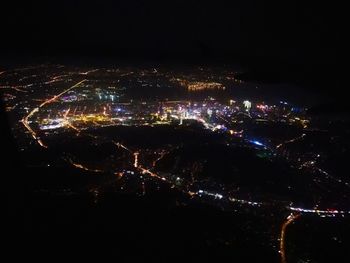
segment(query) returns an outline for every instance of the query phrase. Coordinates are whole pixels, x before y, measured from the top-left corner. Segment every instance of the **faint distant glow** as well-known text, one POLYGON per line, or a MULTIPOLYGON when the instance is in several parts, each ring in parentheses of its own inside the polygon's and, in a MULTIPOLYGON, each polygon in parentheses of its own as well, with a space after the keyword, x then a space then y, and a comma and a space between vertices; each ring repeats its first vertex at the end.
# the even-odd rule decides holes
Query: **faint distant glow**
POLYGON ((223 197, 223 195, 219 194, 215 194, 215 198, 217 198, 222 199, 223 197))
POLYGON ((212 115, 212 111, 213 110, 209 109, 208 108, 207 113, 209 116, 210 118, 212 115))
POLYGON ((116 108, 115 111, 120 112, 123 110, 120 108, 116 108))
POLYGON ((260 104, 259 103, 256 107, 261 110, 264 111, 268 109, 268 106, 266 105, 260 104))
POLYGON ((62 101, 67 102, 72 102, 77 100, 77 96, 75 95, 68 95, 70 96, 65 96, 61 98, 62 101))

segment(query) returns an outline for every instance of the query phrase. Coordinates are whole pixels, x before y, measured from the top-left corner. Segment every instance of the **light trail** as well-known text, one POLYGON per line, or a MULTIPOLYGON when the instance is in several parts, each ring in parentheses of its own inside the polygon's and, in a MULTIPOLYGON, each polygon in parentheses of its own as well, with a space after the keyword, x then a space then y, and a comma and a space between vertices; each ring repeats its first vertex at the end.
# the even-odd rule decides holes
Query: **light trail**
POLYGON ((334 176, 333 176, 324 170, 320 168, 315 165, 314 167, 318 170, 317 171, 326 176, 326 178, 328 178, 337 182, 338 183, 342 184, 349 188, 350 186, 350 184, 348 182, 344 182, 344 180, 337 178, 334 176))
POLYGON ((276 150, 277 149, 288 143, 292 143, 299 140, 303 139, 306 135, 307 134, 302 134, 302 135, 297 137, 293 139, 288 140, 276 146, 276 150))
POLYGON ((296 219, 300 217, 300 214, 294 215, 292 212, 292 214, 288 216, 286 221, 283 224, 281 229, 280 242, 280 249, 279 253, 281 254, 281 263, 287 263, 286 259, 285 246, 285 242, 286 230, 288 226, 289 225, 295 221, 296 219))
POLYGON ((0 86, 0 89, 12 89, 19 92, 24 92, 25 93, 29 91, 23 90, 15 86, 0 86))
POLYGON ((216 116, 225 122, 229 125, 232 124, 220 115, 218 115, 216 116))
POLYGON ((243 204, 247 204, 253 206, 260 206, 265 204, 261 202, 250 201, 241 199, 237 199, 232 197, 229 197, 229 200, 232 202, 237 202, 243 204))
POLYGON ((47 145, 46 145, 42 142, 40 138, 38 138, 36 133, 31 127, 29 124, 29 118, 30 118, 36 113, 44 106, 54 101, 61 96, 67 92, 75 88, 87 80, 85 79, 79 82, 74 85, 51 98, 47 100, 42 103, 37 107, 32 110, 28 115, 24 117, 21 121, 25 127, 30 133, 33 138, 37 141, 39 145, 45 148, 47 148, 47 145))
POLYGON ((67 118, 68 115, 70 111, 70 107, 64 114, 63 117, 66 118, 67 118))
POLYGON ((74 126, 73 126, 68 120, 65 124, 69 127, 75 130, 75 132, 76 130, 78 134, 79 132, 80 134, 81 130, 74 126))
POLYGON ((47 147, 42 141, 40 138, 38 138, 36 133, 31 127, 29 124, 29 118, 33 116, 35 113, 39 111, 39 108, 35 108, 24 118, 21 121, 25 127, 30 133, 33 138, 33 139, 37 141, 39 145, 45 148, 47 148, 47 147))
POLYGON ((118 142, 112 141, 114 145, 115 144, 118 148, 122 148, 130 152, 131 153, 133 153, 131 150, 122 144, 118 142))
POLYGON ((349 188, 350 186, 350 184, 344 180, 331 175, 331 174, 324 170, 320 168, 316 165, 316 161, 307 161, 300 165, 299 169, 306 168, 312 168, 316 170, 320 173, 324 175, 327 179, 335 181, 337 183, 344 185, 349 188))
POLYGON ((212 129, 216 128, 212 125, 208 123, 202 118, 197 118, 195 119, 201 122, 202 122, 203 125, 208 129, 214 130, 212 129))
POLYGON ((96 169, 92 169, 85 166, 79 163, 74 162, 74 161, 69 158, 68 157, 68 162, 73 166, 76 168, 91 172, 100 173, 104 172, 103 171, 103 170, 96 169))
POLYGON ((140 166, 136 167, 143 173, 141 174, 147 174, 151 176, 152 177, 154 177, 162 180, 165 181, 165 178, 164 177, 160 177, 160 176, 152 172, 151 171, 140 166))
POLYGON ((296 207, 288 207, 286 208, 292 211, 303 213, 312 213, 322 215, 335 215, 342 214, 342 215, 346 214, 350 214, 350 211, 342 210, 332 209, 326 210, 312 209, 308 209, 296 207))
POLYGON ((51 103, 53 102, 64 94, 73 89, 77 87, 81 84, 85 82, 86 81, 88 80, 85 79, 79 82, 67 89, 56 95, 40 104, 39 108, 40 108, 46 105, 47 104, 51 103))
POLYGON ((73 125, 71 123, 68 119, 68 115, 70 111, 70 107, 64 114, 63 116, 65 121, 65 125, 66 125, 71 128, 78 132, 79 133, 82 131, 73 125))
POLYGON ((24 93, 28 92, 28 91, 20 89, 21 88, 15 87, 13 87, 11 88, 19 92, 24 92, 24 93))
POLYGON ((139 153, 138 152, 134 152, 134 167, 137 168, 138 166, 138 157, 139 153))
POLYGON ((155 167, 158 161, 159 161, 169 152, 165 151, 162 151, 159 158, 158 158, 152 162, 152 167, 155 167))
POLYGON ((90 73, 98 71, 100 69, 92 69, 94 70, 90 70, 85 72, 81 72, 78 74, 84 75, 88 75, 90 73))

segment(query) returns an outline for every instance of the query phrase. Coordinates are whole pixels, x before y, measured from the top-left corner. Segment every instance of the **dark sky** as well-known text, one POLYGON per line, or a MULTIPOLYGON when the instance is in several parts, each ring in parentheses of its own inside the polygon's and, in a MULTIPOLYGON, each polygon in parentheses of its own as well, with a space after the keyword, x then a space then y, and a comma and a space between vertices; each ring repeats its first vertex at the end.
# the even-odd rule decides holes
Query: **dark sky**
POLYGON ((12 0, 5 8, 1 8, 1 53, 5 56, 70 56, 74 57, 89 56, 152 60, 167 59, 211 61, 223 61, 227 63, 241 63, 253 68, 263 68, 274 73, 280 71, 280 77, 290 78, 294 74, 297 80, 316 82, 321 70, 324 74, 336 66, 338 57, 339 29, 339 17, 338 13, 341 8, 333 2, 313 1, 292 1, 288 0, 272 1, 254 1, 250 0, 234 1, 221 1, 217 0, 208 2, 191 0, 143 1, 130 0, 124 1, 87 1, 79 0, 41 1, 20 1, 12 0))

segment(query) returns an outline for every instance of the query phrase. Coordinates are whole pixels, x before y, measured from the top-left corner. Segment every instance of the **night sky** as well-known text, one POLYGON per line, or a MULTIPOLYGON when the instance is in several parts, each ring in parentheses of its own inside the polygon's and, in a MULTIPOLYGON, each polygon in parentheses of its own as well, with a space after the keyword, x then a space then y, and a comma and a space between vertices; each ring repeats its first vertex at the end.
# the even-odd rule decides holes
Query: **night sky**
POLYGON ((334 76, 329 73, 337 67, 338 55, 338 44, 340 40, 339 18, 338 11, 342 8, 334 4, 309 1, 213 1, 209 2, 188 0, 168 1, 81 1, 60 0, 62 1, 11 1, 1 12, 0 20, 2 27, 1 53, 3 58, 12 59, 30 58, 39 56, 54 57, 70 57, 78 60, 82 57, 134 59, 152 61, 177 60, 182 63, 193 62, 207 63, 218 62, 243 65, 256 72, 259 78, 293 81, 304 84, 312 88, 329 85, 340 86, 334 82, 334 76), (318 76, 323 76, 322 82, 318 76))

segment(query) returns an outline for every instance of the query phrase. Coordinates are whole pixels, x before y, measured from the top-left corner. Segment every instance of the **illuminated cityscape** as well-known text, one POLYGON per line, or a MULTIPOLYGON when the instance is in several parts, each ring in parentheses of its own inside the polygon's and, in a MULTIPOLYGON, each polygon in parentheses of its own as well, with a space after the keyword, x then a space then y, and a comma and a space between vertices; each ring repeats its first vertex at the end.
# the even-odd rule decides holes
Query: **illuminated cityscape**
MULTIPOLYGON (((293 104, 285 99, 270 99, 259 95, 248 97, 250 89, 256 89, 256 85, 240 81, 237 72, 227 69, 217 72, 211 69, 195 68, 189 73, 166 68, 88 68, 59 65, 41 65, 1 72, 0 89, 18 147, 28 167, 35 167, 54 172, 64 168, 69 175, 65 183, 34 183, 40 176, 32 181, 34 192, 57 194, 68 196, 85 193, 92 198, 93 205, 99 205, 111 193, 134 195, 144 199, 158 192, 171 192, 176 201, 174 207, 180 207, 204 205, 239 217, 252 216, 245 228, 248 234, 261 238, 263 247, 272 251, 280 262, 289 262, 288 258, 294 258, 290 249, 291 243, 288 239, 290 225, 308 218, 338 221, 350 218, 350 209, 348 205, 350 182, 346 174, 339 173, 339 162, 329 161, 340 153, 348 151, 348 145, 343 143, 342 134, 336 133, 330 128, 330 121, 312 117, 308 111, 308 105, 293 104), (82 178, 80 184, 72 183, 78 178, 82 178)), ((233 237, 225 237, 225 242, 230 246, 233 237)))
POLYGON ((342 72, 345 56, 343 49, 345 4, 319 1, 204 1, 192 0, 158 1, 78 0, 40 1, 7 1, 1 8, 0 89, 0 139, 3 212, 2 219, 5 259, 24 254, 28 261, 43 258, 47 261, 61 257, 93 260, 95 254, 102 262, 105 257, 115 262, 187 262, 348 263, 350 256, 350 180, 349 174, 350 148, 350 113, 348 87, 342 72))

